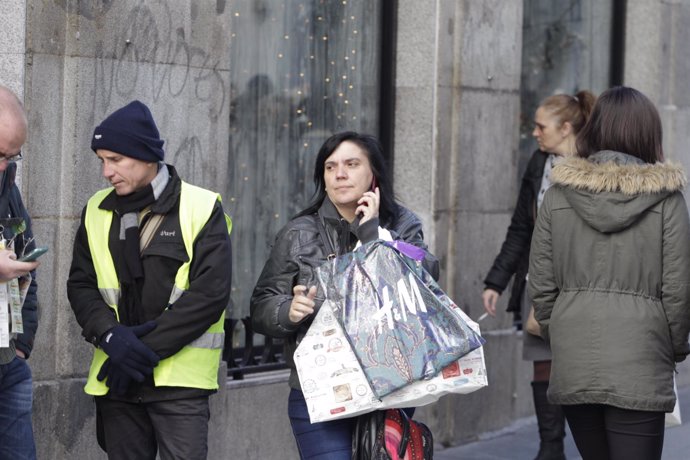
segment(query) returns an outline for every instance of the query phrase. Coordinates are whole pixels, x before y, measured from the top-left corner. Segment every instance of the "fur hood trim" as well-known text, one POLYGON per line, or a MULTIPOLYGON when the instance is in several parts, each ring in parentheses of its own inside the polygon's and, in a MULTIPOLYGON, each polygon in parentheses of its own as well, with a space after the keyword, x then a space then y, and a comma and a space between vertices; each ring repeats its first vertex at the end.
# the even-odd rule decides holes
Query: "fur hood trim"
POLYGON ((552 183, 596 193, 605 192, 618 192, 630 196, 644 194, 681 191, 686 187, 687 179, 682 166, 674 163, 638 164, 631 163, 623 164, 613 161, 599 163, 578 157, 570 157, 563 160, 554 166, 551 176, 552 183))

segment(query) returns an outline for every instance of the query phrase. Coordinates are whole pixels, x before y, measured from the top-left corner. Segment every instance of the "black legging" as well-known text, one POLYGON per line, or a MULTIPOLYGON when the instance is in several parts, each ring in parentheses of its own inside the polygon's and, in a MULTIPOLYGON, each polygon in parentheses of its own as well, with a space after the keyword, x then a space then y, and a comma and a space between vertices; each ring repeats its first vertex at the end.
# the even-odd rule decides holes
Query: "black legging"
POLYGON ((562 406, 576 445, 584 460, 656 460, 661 459, 663 446, 665 423, 665 412, 659 412, 628 410, 600 404, 562 406))

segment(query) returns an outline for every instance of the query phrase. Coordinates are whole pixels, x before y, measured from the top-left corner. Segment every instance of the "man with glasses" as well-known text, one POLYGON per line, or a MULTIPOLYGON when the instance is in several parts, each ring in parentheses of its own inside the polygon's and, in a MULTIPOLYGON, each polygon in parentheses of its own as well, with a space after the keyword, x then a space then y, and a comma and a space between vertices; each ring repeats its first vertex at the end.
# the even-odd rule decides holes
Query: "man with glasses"
POLYGON ((27 137, 27 119, 21 103, 14 93, 0 84, 0 383, 0 459, 36 459, 36 454, 31 420, 32 404, 32 376, 26 361, 31 352, 37 325, 37 289, 34 272, 39 262, 20 262, 17 257, 34 248, 30 219, 22 201, 19 190, 15 183, 16 161, 21 159, 20 150, 27 137), (29 284, 24 301, 12 301, 11 295, 18 278, 29 284))

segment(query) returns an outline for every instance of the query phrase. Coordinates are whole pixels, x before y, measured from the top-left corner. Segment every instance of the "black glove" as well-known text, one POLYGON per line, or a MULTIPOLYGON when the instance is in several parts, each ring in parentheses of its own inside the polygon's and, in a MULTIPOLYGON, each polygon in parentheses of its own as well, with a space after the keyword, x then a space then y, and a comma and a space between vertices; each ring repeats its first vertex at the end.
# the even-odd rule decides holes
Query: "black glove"
POLYGON ((110 359, 106 359, 97 376, 98 381, 102 381, 107 378, 106 383, 110 390, 110 393, 116 395, 125 395, 131 383, 132 379, 128 374, 123 371, 117 366, 111 363, 110 359))
POLYGON ((100 345, 103 350, 109 357, 111 361, 110 366, 114 365, 127 374, 133 379, 137 381, 143 381, 145 375, 150 375, 160 359, 152 350, 138 339, 156 328, 157 324, 153 321, 150 321, 141 325, 128 327, 121 325, 116 326, 105 333, 100 345))

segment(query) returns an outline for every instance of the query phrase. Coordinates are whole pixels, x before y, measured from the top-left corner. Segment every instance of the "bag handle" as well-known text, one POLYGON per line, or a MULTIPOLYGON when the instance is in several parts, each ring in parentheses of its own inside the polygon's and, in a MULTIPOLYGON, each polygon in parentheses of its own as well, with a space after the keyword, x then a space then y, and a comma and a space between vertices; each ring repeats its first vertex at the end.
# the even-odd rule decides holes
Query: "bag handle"
POLYGON ((160 225, 164 217, 164 214, 153 214, 144 224, 143 228, 140 233, 140 254, 147 248, 151 241, 156 231, 160 225))
POLYGON ((337 256, 336 250, 332 240, 325 227, 322 216, 317 215, 317 225, 321 239, 326 249, 331 252, 326 256, 329 261, 337 256))
POLYGON ((401 421, 402 433, 400 443, 398 449, 398 458, 404 458, 410 439, 410 422, 409 418, 407 414, 404 410, 400 409, 395 409, 399 413, 401 421))

